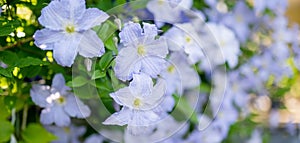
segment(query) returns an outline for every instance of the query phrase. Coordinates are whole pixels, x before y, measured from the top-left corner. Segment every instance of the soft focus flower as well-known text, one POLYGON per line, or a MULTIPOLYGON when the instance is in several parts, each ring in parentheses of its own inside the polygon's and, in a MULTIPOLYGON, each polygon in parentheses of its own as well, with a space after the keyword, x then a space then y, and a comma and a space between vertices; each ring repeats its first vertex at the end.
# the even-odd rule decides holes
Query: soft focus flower
POLYGON ((200 80, 198 75, 196 71, 189 65, 187 57, 183 52, 173 52, 170 56, 169 61, 167 64, 167 69, 160 75, 166 80, 167 84, 167 92, 166 90, 167 95, 171 95, 176 92, 180 94, 183 90, 188 89, 194 88, 200 85, 200 80))
POLYGON ((80 143, 79 138, 81 136, 86 132, 86 127, 84 126, 77 127, 77 126, 72 125, 69 127, 65 127, 49 126, 45 126, 45 127, 48 131, 52 133, 56 136, 58 137, 58 139, 54 141, 50 142, 53 143, 80 143))
POLYGON ((249 37, 251 33, 250 26, 252 24, 255 22, 255 16, 253 11, 248 7, 244 1, 238 1, 234 9, 231 13, 226 14, 222 20, 222 23, 232 29, 233 29, 236 34, 237 38, 239 39, 241 43, 245 43, 246 41, 249 37))
POLYGON ((176 24, 163 35, 167 38, 167 39, 169 50, 174 51, 184 51, 188 54, 189 62, 190 63, 194 64, 198 62, 205 57, 202 51, 203 45, 200 45, 203 43, 202 39, 198 36, 199 30, 195 27, 201 26, 203 20, 199 21, 201 20, 198 21, 194 21, 190 23, 178 24, 176 24))
POLYGON ((205 48, 206 56, 211 57, 212 62, 211 60, 210 62, 214 65, 220 65, 225 63, 225 61, 227 62, 230 68, 231 68, 235 67, 238 63, 238 57, 240 54, 240 47, 239 43, 234 34, 232 31, 223 25, 214 23, 209 23, 207 24, 208 28, 214 37, 216 39, 209 39, 212 40, 216 40, 214 41, 206 41, 208 42, 212 42, 216 43, 217 41, 217 45, 209 47, 211 48, 209 49, 205 48))
POLYGON ((127 128, 131 134, 141 134, 146 132, 147 127, 154 124, 161 119, 160 115, 155 112, 155 108, 160 104, 164 98, 165 90, 166 86, 164 80, 159 80, 153 88, 153 83, 151 78, 144 74, 134 74, 133 79, 129 86, 121 89, 109 95, 114 99, 114 101, 124 107, 118 112, 113 114, 104 121, 103 124, 108 125, 117 125, 121 126, 128 125, 127 128))
POLYGON ((75 95, 67 91, 71 89, 65 85, 65 80, 62 74, 58 74, 53 77, 52 87, 41 85, 33 85, 32 89, 30 91, 30 95, 34 103, 38 105, 43 108, 44 108, 42 111, 40 120, 42 124, 49 125, 53 123, 54 123, 58 126, 66 126, 70 125, 71 119, 70 121, 70 117, 84 118, 89 116, 91 112, 88 106, 84 105, 75 95))
POLYGON ((119 34, 121 42, 124 46, 120 51, 116 59, 116 64, 114 68, 116 75, 119 79, 124 81, 132 79, 132 75, 135 73, 144 73, 154 78, 164 69, 164 64, 166 63, 165 58, 168 53, 167 45, 163 37, 156 39, 158 32, 157 27, 151 24, 143 23, 143 30, 140 25, 141 24, 135 23, 130 22, 126 23, 123 29, 119 34))
POLYGON ((192 7, 193 1, 194 0, 150 0, 147 5, 147 9, 154 15, 154 19, 157 26, 159 27, 163 26, 164 23, 173 23, 171 24, 178 23, 184 21, 184 11, 189 9, 192 7))
POLYGON ((39 21, 41 25, 45 26, 45 29, 39 30, 34 34, 35 44, 40 48, 44 50, 53 50, 53 55, 58 64, 70 67, 73 63, 77 54, 78 53, 85 57, 97 57, 101 56, 104 52, 104 45, 97 35, 91 28, 104 22, 109 16, 105 13, 95 8, 86 9, 84 0, 55 0, 50 2, 50 4, 43 9, 39 21))
POLYGON ((102 136, 99 134, 94 134, 90 136, 83 142, 86 143, 102 143, 104 140, 103 136, 102 136))

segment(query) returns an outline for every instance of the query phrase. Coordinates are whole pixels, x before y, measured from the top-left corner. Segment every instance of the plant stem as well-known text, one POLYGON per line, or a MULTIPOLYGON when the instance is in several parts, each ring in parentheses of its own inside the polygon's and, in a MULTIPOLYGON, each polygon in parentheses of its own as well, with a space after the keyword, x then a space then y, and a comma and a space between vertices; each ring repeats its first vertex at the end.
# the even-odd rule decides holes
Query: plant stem
POLYGON ((21 128, 23 131, 26 127, 27 122, 28 110, 28 106, 26 103, 24 106, 23 112, 22 123, 21 128))

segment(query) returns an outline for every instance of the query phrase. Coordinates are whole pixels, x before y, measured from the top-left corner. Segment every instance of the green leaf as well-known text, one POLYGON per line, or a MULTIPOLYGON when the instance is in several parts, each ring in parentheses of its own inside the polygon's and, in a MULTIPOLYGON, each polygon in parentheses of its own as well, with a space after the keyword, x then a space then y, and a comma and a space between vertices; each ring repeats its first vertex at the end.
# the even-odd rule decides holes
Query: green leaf
POLYGON ((18 62, 19 58, 18 58, 17 54, 14 53, 9 51, 4 51, 0 52, 0 61, 1 61, 8 65, 13 66, 17 63, 15 62, 18 62))
POLYGON ((0 67, 0 75, 2 75, 6 77, 11 78, 12 77, 12 73, 6 69, 2 67, 0 67))
POLYGON ((31 57, 26 57, 28 58, 24 58, 20 59, 20 60, 17 65, 17 67, 22 68, 32 66, 44 65, 48 65, 50 63, 46 62, 45 62, 40 59, 31 57))
POLYGON ((1 28, 0 32, 0 36, 6 36, 13 32, 19 25, 20 27, 20 22, 17 20, 13 20, 9 21, 7 20, 3 20, 5 21, 0 21, 0 30, 1 28))
POLYGON ((191 107, 189 103, 184 97, 180 96, 172 96, 175 98, 176 104, 175 110, 174 113, 171 114, 176 118, 176 117, 179 118, 189 119, 192 123, 196 125, 198 124, 198 120, 195 110, 191 107), (185 117, 179 117, 183 115, 185 117))
POLYGON ((106 48, 112 51, 117 54, 118 53, 118 49, 116 45, 114 39, 113 41, 114 35, 111 36, 111 37, 106 40, 104 44, 106 48))
POLYGON ((101 58, 99 62, 100 69, 103 71, 104 71, 109 67, 112 62, 113 58, 112 52, 110 51, 108 52, 106 52, 101 58))
POLYGON ((92 76, 92 80, 101 78, 106 76, 106 72, 100 71, 101 70, 98 70, 94 71, 94 72, 92 76))
POLYGON ((10 116, 10 112, 6 105, 5 105, 4 101, 4 97, 2 96, 0 96, 0 120, 5 119, 10 116))
POLYGON ((73 77, 72 81, 68 82, 67 85, 71 87, 79 87, 85 85, 87 82, 88 84, 88 79, 85 78, 81 76, 78 76, 74 78, 73 77))
POLYGON ((93 28, 95 32, 96 30, 97 35, 103 40, 101 41, 107 41, 107 39, 111 37, 117 30, 118 28, 114 23, 110 21, 107 21, 102 24, 102 25, 94 27, 95 28, 93 28))
POLYGON ((14 128, 10 122, 9 121, 1 120, 0 121, 0 128, 1 126, 0 133, 0 142, 6 142, 10 140, 11 133, 12 135, 14 131, 14 128))
POLYGON ((24 139, 26 143, 48 143, 52 141, 57 139, 57 137, 50 133, 44 128, 39 124, 37 124, 31 123, 33 124, 29 124, 27 128, 21 133, 22 138, 24 139))

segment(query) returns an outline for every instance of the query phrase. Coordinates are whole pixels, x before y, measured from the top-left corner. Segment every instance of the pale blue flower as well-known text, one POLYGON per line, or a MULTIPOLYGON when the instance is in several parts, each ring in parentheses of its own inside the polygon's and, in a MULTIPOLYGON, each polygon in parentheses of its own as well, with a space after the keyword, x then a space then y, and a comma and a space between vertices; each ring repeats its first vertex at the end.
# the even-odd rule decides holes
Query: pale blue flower
POLYGON ((228 28, 223 25, 214 23, 207 23, 207 26, 210 31, 214 37, 217 43, 217 46, 211 46, 211 48, 210 49, 206 49, 206 56, 213 57, 210 62, 214 65, 219 65, 224 64, 225 60, 227 62, 230 68, 231 68, 235 67, 238 63, 238 58, 241 53, 240 49, 240 45, 237 39, 232 31, 228 28))
POLYGON ((191 133, 187 139, 186 143, 221 143, 224 138, 223 132, 219 126, 211 119, 205 115, 201 115, 200 117, 199 115, 199 120, 201 117, 202 121, 202 122, 199 123, 199 126, 201 130, 195 130, 191 133), (206 127, 208 128, 205 128, 206 127))
POLYGON ((122 30, 119 35, 121 42, 124 46, 119 52, 116 58, 116 64, 114 68, 116 75, 119 79, 124 81, 132 79, 132 74, 137 73, 144 73, 154 78, 164 69, 164 64, 166 63, 165 58, 168 53, 167 45, 163 37, 161 37, 158 39, 154 38, 158 35, 158 30, 156 26, 152 24, 143 23, 143 30, 140 25, 141 24, 135 23, 130 22, 125 24, 122 30))
POLYGON ((254 0, 254 8, 257 14, 261 14, 262 13, 267 9, 271 10, 272 11, 277 14, 284 14, 284 12, 285 12, 288 5, 288 1, 286 0, 271 0, 273 1, 265 0, 254 0))
POLYGON ((84 105, 83 102, 71 93, 69 92, 70 88, 66 86, 65 85, 65 80, 62 74, 58 74, 53 77, 52 87, 48 86, 40 85, 33 85, 32 89, 30 91, 30 95, 34 103, 38 105, 43 108, 44 108, 41 113, 40 122, 46 125, 49 125, 53 123, 54 123, 58 126, 66 126, 70 125, 71 120, 70 117, 84 118, 89 116, 91 112, 88 106, 84 105))
POLYGON ((249 25, 254 23, 256 19, 253 11, 248 7, 244 1, 239 1, 235 6, 234 10, 230 13, 225 15, 221 22, 230 28, 233 29, 241 43, 244 43, 249 37, 251 33, 250 27, 251 26, 249 25))
POLYGON ((194 88, 200 85, 200 80, 198 75, 196 71, 189 65, 187 57, 183 52, 173 52, 170 56, 169 61, 167 64, 167 69, 160 75, 166 80, 167 84, 167 95, 171 95, 176 92, 180 94, 185 90, 188 89, 194 88))
POLYGON ((129 86, 121 89, 109 95, 114 99, 114 101, 124 107, 118 112, 113 114, 104 121, 103 124, 108 125, 117 125, 121 126, 128 125, 127 128, 131 134, 142 134, 146 132, 148 127, 154 124, 161 119, 160 115, 155 112, 155 108, 159 107, 164 98, 166 85, 164 81, 161 80, 157 81, 156 85, 153 88, 153 83, 151 78, 144 74, 134 74, 133 79, 129 86))
POLYGON ((176 24, 163 35, 167 38, 169 50, 174 51, 184 51, 187 55, 188 53, 189 63, 194 64, 198 62, 202 59, 204 58, 204 56, 201 45, 202 41, 198 34, 199 30, 198 31, 197 27, 202 25, 202 20, 198 20, 200 21, 194 21, 190 23, 178 24, 176 24))
POLYGON ((41 25, 45 26, 45 29, 39 30, 34 34, 35 44, 43 50, 53 50, 53 55, 58 64, 70 67, 73 63, 77 54, 78 53, 85 57, 97 57, 101 56, 104 52, 104 45, 97 35, 91 28, 104 22, 109 16, 105 13, 95 8, 90 8, 86 9, 84 0, 54 0, 56 1, 51 1, 49 5, 42 9, 41 15, 38 19, 41 25))
POLYGON ((164 25, 164 23, 172 23, 170 24, 178 23, 184 21, 184 11, 189 9, 192 7, 193 1, 194 0, 150 0, 147 5, 147 9, 154 15, 155 24, 156 23, 158 27, 160 27, 164 25))
POLYGON ((58 139, 54 141, 50 142, 53 143, 80 143, 79 138, 81 136, 86 132, 86 130, 85 126, 81 126, 79 127, 72 125, 68 127, 46 126, 45 127, 48 131, 52 133, 56 136, 58 137, 58 139))
POLYGON ((102 143, 104 141, 104 137, 99 134, 92 134, 94 135, 90 135, 84 142, 85 143, 102 143))

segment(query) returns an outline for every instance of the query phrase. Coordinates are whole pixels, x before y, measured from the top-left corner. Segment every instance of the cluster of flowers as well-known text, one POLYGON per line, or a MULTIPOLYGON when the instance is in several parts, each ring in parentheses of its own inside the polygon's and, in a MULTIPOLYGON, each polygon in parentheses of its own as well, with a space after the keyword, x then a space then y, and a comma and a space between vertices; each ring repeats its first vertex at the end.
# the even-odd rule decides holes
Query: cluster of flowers
MULTIPOLYGON (((246 1, 237 1, 231 9, 223 0, 205 0, 209 7, 203 11, 192 9, 193 0, 150 0, 145 11, 154 17, 154 24, 146 23, 135 23, 131 21, 123 21, 124 25, 119 34, 120 41, 113 71, 119 80, 130 83, 128 87, 122 88, 110 94, 114 101, 123 108, 119 111, 113 114, 104 121, 103 125, 116 125, 121 126, 128 125, 124 135, 125 142, 147 142, 166 140, 162 142, 222 142, 227 136, 231 125, 235 123, 239 118, 244 118, 250 113, 247 105, 250 99, 249 94, 268 95, 268 91, 264 88, 272 75, 276 85, 285 77, 292 77, 292 68, 286 63, 292 55, 288 47, 292 45, 293 52, 296 53, 295 60, 300 57, 298 33, 298 27, 289 28, 287 19, 284 15, 288 2, 284 0, 267 1, 255 0, 251 7, 246 1), (200 84, 199 70, 204 72, 207 76, 212 78, 213 90, 208 100, 203 98, 203 102, 208 101, 213 117, 202 113, 201 105, 197 105, 196 111, 199 123, 187 137, 183 138, 190 126, 175 120, 169 113, 176 107, 174 97, 189 98, 191 103, 198 97, 188 95, 200 92, 198 88, 200 84), (244 62, 240 60, 243 53, 240 47, 249 47, 251 43, 253 48, 245 49, 259 54, 252 56, 244 62), (159 28, 163 27, 167 22, 173 26, 164 33, 160 33, 159 28), (226 65, 229 69, 229 74, 221 70, 226 65), (180 131, 174 134, 178 129, 181 125, 180 131)), ((86 9, 84 0, 54 0, 42 10, 42 14, 38 21, 47 28, 36 31, 34 36, 36 45, 44 50, 53 50, 54 58, 59 65, 71 67, 78 53, 85 58, 99 57, 105 53, 104 43, 91 28, 102 23, 110 17, 105 13, 95 8, 86 9)), ((63 127, 70 126, 70 117, 84 118, 89 116, 91 112, 87 106, 69 91, 71 89, 64 85, 65 81, 62 75, 58 73, 53 80, 52 87, 38 85, 34 85, 31 90, 32 101, 43 108, 41 115, 41 123, 48 125, 54 123, 60 127, 50 126, 45 127, 61 138, 59 142, 65 142, 71 138, 72 142, 79 142, 76 138, 85 132, 85 128, 79 128, 77 133, 70 136, 63 136, 63 127)), ((102 142, 102 137, 98 135, 93 135, 85 142, 102 142)), ((260 137, 259 131, 255 130, 251 141, 257 143, 260 137)), ((77 128, 71 125, 71 132, 77 128)))

